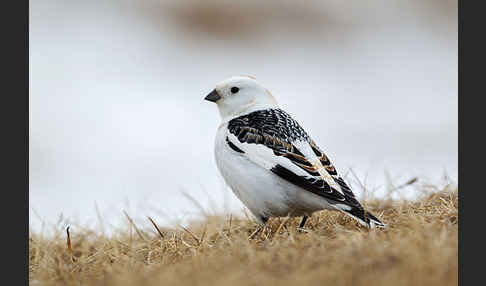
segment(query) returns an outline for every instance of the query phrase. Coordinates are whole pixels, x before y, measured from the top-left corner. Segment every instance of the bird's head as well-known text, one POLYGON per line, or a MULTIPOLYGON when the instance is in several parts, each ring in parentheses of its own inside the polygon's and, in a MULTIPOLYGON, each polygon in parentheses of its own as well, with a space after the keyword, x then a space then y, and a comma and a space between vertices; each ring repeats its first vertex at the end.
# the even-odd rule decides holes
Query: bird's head
POLYGON ((278 107, 278 104, 270 92, 257 82, 254 78, 246 76, 236 76, 224 80, 216 85, 216 88, 203 99, 216 103, 220 112, 223 121, 258 110, 278 107))

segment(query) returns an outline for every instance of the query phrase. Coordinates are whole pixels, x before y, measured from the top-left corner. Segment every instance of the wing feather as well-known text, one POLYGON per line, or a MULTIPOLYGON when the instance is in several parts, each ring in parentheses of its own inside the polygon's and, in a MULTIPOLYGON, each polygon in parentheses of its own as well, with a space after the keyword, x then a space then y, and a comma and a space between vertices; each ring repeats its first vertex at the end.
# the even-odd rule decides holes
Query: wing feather
POLYGON ((253 120, 250 115, 231 120, 228 126, 228 139, 233 149, 242 150, 242 154, 255 163, 269 170, 290 182, 299 186, 308 191, 324 197, 332 202, 347 202, 347 197, 342 188, 343 182, 336 181, 333 175, 337 174, 327 158, 313 142, 299 124, 283 111, 276 112, 278 113, 257 114, 257 120, 253 120))
POLYGON ((356 199, 353 193, 342 177, 338 174, 336 169, 329 159, 295 120, 283 110, 277 109, 256 111, 229 121, 226 140, 229 146, 236 152, 291 183, 324 198, 337 209, 356 219, 361 223, 370 226, 386 226, 374 216, 366 211, 356 199))

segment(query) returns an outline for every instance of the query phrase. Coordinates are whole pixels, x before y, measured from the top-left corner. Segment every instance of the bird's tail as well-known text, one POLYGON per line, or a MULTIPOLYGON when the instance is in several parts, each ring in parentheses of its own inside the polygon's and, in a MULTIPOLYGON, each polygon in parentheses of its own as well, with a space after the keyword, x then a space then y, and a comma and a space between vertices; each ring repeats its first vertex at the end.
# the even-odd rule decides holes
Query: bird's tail
POLYGON ((352 207, 354 208, 343 210, 345 209, 339 209, 343 212, 356 220, 361 224, 370 228, 381 227, 386 227, 386 224, 383 223, 371 213, 365 210, 361 207, 362 208, 352 207))

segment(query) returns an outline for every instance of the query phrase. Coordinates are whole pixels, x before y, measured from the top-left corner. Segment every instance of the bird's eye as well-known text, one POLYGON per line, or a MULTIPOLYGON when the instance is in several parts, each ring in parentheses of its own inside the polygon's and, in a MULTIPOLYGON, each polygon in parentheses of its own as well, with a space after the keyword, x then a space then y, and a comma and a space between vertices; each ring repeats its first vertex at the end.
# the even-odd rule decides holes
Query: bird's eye
POLYGON ((239 88, 237 87, 232 87, 231 90, 232 93, 234 94, 238 92, 239 90, 239 88))

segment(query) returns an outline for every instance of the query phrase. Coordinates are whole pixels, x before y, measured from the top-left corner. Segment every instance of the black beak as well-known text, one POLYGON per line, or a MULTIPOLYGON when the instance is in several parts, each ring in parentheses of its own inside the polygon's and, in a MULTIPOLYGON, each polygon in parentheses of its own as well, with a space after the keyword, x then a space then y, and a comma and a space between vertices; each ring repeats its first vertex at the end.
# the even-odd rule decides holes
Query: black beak
POLYGON ((216 102, 217 100, 221 99, 221 97, 216 90, 215 88, 212 92, 208 94, 204 99, 212 102, 216 102))

